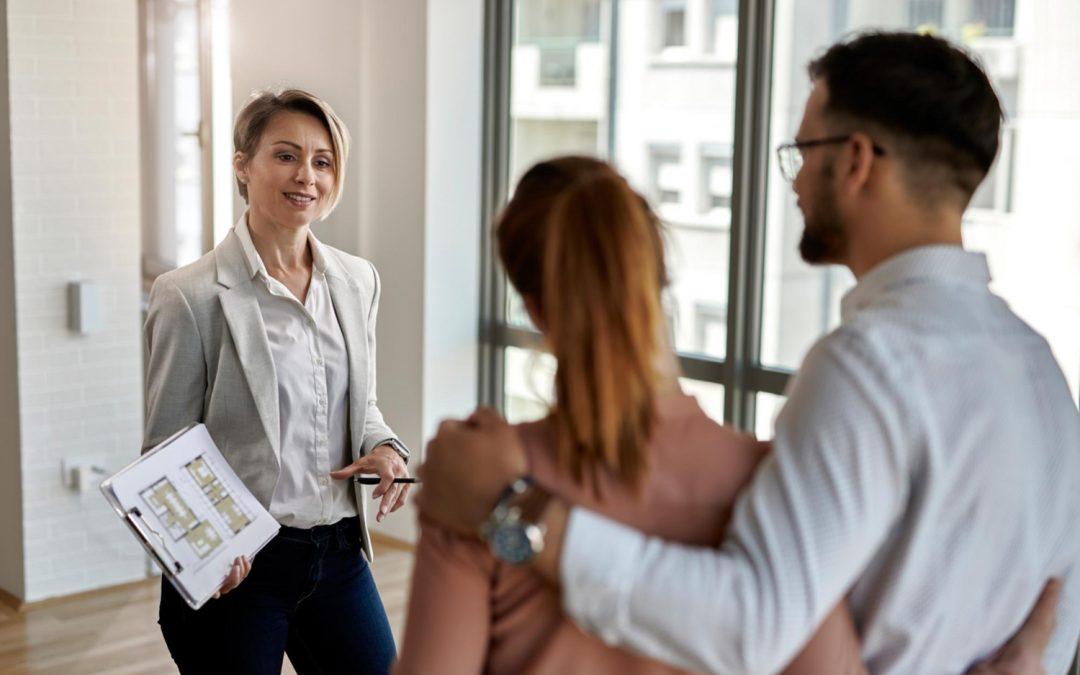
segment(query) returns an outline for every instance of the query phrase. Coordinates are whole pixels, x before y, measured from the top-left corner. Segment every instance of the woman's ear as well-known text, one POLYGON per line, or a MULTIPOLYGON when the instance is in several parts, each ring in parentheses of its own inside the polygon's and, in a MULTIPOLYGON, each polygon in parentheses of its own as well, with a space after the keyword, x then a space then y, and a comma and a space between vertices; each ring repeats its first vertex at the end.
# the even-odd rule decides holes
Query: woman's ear
POLYGON ((239 182, 246 184, 248 180, 246 166, 247 162, 244 153, 236 151, 233 158, 233 166, 235 174, 239 182))
POLYGON ((534 326, 541 332, 545 332, 546 328, 542 319, 542 313, 539 304, 534 296, 523 296, 523 302, 526 310, 534 326))

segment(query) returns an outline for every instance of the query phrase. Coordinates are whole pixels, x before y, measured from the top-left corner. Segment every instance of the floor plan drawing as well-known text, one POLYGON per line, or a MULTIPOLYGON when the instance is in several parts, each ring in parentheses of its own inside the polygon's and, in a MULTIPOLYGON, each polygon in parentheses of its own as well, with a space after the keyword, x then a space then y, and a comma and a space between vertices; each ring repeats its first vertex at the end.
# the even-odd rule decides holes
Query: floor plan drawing
MULTIPOLYGON (((143 498, 174 541, 185 540, 199 558, 204 559, 222 544, 222 537, 212 523, 205 519, 200 519, 173 482, 166 477, 158 481, 140 493, 143 498)), ((233 501, 214 475, 206 468, 213 480, 201 486, 206 495, 208 488, 221 493, 229 500, 233 501)), ((232 523, 227 516, 226 520, 234 528, 233 522, 239 522, 234 515, 232 523)), ((244 526, 249 522, 241 512, 240 514, 244 519, 244 526)), ((195 476, 189 465, 189 473, 195 476)), ((222 507, 217 506, 220 513, 222 507)))
POLYGON ((197 554, 201 558, 205 558, 222 543, 221 537, 213 526, 209 521, 201 521, 188 533, 187 540, 197 554))
POLYGON ((194 513, 168 478, 163 478, 140 493, 153 512, 162 523, 174 541, 178 541, 186 536, 186 534, 198 524, 198 520, 194 513))
POLYGON ((226 522, 233 533, 239 533, 251 522, 251 518, 229 492, 225 485, 214 472, 204 457, 200 455, 186 465, 185 468, 210 502, 226 522))

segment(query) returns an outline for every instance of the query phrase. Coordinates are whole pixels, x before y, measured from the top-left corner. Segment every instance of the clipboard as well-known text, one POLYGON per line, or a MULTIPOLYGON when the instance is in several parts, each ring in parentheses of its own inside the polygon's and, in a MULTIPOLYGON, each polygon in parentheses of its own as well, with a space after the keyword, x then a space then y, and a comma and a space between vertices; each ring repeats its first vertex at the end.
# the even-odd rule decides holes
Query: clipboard
POLYGON ((103 482, 100 487, 105 498, 188 605, 197 610, 203 606, 220 587, 230 570, 234 559, 242 554, 252 559, 279 531, 280 525, 246 488, 221 454, 203 424, 193 424, 179 431, 103 482))

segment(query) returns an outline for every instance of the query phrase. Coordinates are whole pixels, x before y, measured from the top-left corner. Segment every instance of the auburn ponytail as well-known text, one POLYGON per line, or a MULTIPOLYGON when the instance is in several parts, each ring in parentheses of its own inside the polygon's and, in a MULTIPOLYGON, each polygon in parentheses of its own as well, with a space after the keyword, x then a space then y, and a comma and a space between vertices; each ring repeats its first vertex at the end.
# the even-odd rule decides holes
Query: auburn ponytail
POLYGON ((510 280, 523 296, 532 298, 539 312, 549 348, 556 358, 554 417, 558 462, 580 482, 598 466, 605 466, 628 485, 637 486, 647 466, 645 450, 654 426, 658 354, 664 322, 660 294, 666 280, 659 224, 643 199, 607 164, 591 158, 567 157, 540 163, 524 175, 497 224, 499 251, 510 280))

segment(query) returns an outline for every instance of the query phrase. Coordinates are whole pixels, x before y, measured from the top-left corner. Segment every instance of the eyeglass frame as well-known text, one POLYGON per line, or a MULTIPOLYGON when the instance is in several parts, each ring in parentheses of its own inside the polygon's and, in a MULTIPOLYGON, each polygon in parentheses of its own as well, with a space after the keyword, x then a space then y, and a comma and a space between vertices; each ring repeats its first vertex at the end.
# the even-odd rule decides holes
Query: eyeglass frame
MULTIPOLYGON (((847 134, 840 136, 832 136, 823 138, 790 142, 779 145, 776 149, 778 164, 781 175, 788 183, 793 183, 803 165, 802 152, 805 149, 826 145, 844 143, 851 140, 854 134, 847 134), (785 155, 790 156, 793 150, 799 153, 799 167, 792 173, 787 167, 792 163, 785 160, 785 155)), ((873 155, 882 156, 886 154, 884 148, 872 142, 873 155)))

